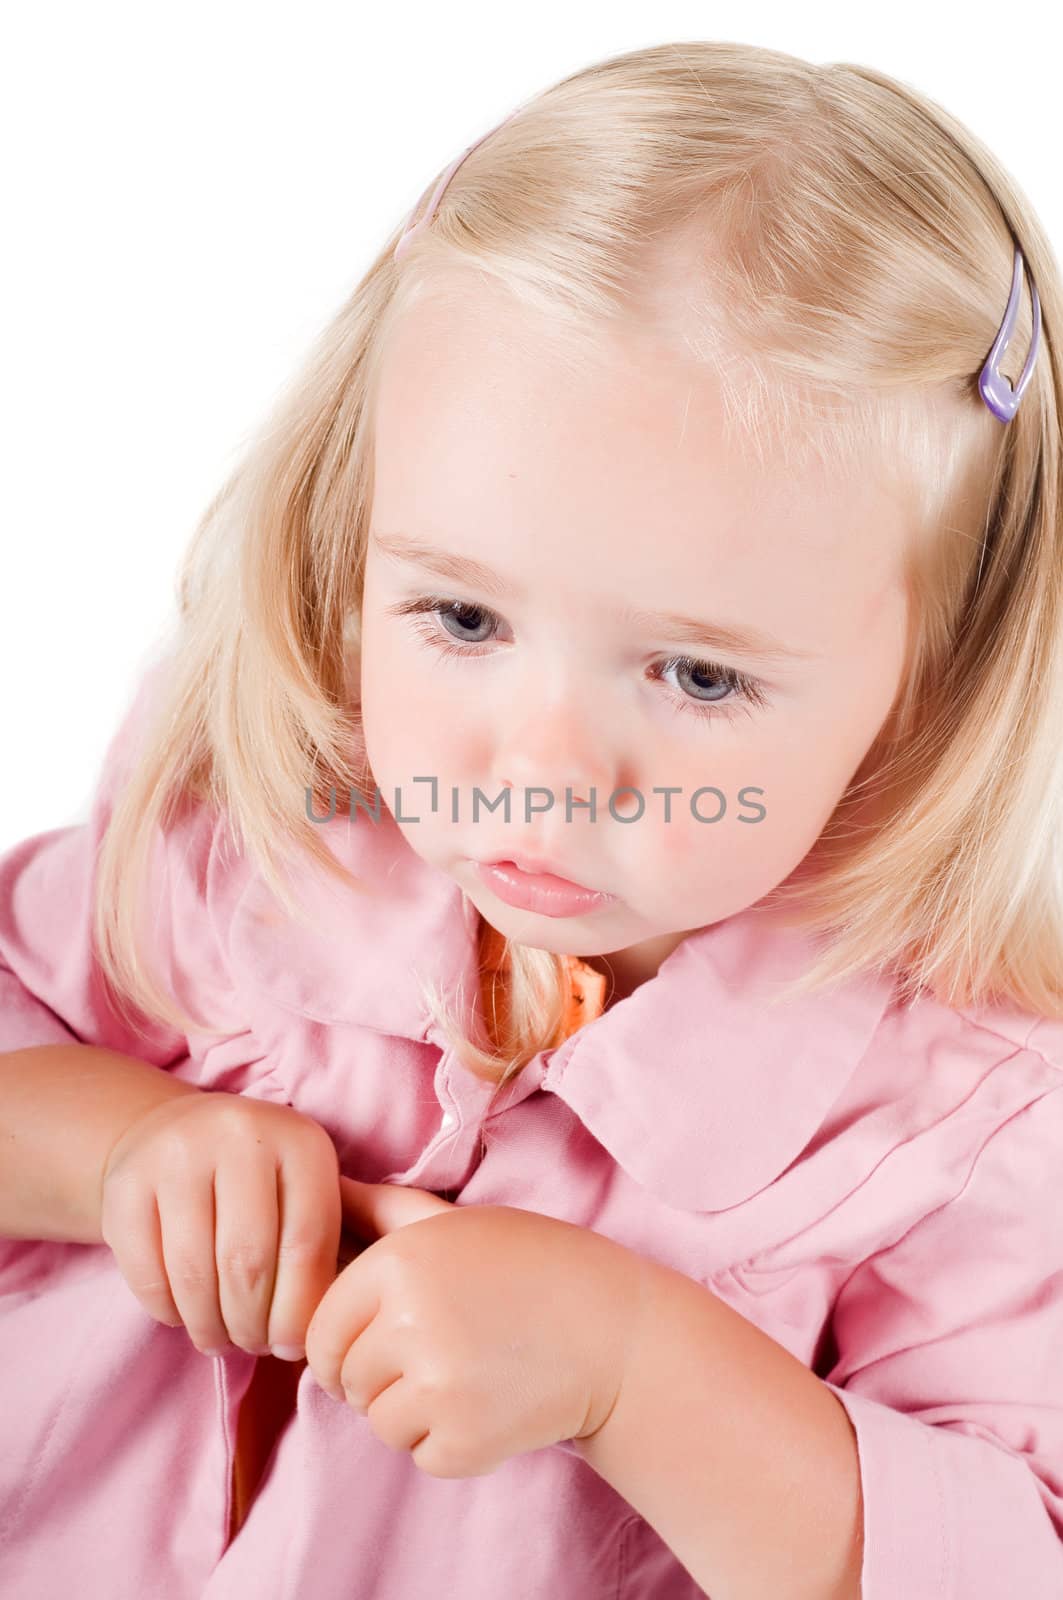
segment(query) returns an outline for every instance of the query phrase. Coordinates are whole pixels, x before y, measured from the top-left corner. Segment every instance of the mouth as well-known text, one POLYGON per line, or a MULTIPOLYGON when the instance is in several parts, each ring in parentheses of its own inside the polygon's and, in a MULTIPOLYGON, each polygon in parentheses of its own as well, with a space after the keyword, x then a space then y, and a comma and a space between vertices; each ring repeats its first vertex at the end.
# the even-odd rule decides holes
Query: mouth
POLYGON ((617 897, 607 892, 596 890, 578 883, 555 870, 555 864, 540 859, 521 856, 474 863, 482 880, 500 899, 515 907, 551 916, 575 916, 611 902, 617 897))
POLYGON ((509 856, 502 858, 493 858, 481 864, 491 867, 508 867, 531 877, 551 880, 558 884, 589 894, 603 892, 594 889, 571 878, 561 865, 547 858, 535 857, 511 852, 509 856))

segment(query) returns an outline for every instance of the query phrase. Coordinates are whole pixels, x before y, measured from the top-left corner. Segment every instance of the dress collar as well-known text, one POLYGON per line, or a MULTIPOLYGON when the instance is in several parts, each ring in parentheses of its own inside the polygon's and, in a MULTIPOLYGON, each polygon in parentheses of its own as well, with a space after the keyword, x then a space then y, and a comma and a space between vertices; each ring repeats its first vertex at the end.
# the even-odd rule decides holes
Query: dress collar
POLYGON ((767 1006, 768 999, 810 968, 819 950, 809 934, 773 923, 759 911, 749 909, 690 935, 664 960, 656 975, 552 1054, 542 1084, 560 1094, 630 1176, 681 1210, 719 1211, 741 1203, 772 1183, 807 1146, 867 1051, 893 995, 893 985, 877 975, 848 980, 832 990, 767 1006))
MULTIPOLYGON (((767 998, 806 971, 819 951, 814 935, 784 926, 756 906, 689 935, 669 954, 654 977, 530 1064, 543 1088, 559 1095, 632 1178, 682 1210, 722 1210, 739 1203, 773 1182, 809 1142, 865 1054, 895 991, 887 977, 871 974, 768 1008, 767 998)), ((422 860, 410 847, 389 812, 381 820, 338 818, 320 826, 329 848, 367 890, 359 896, 309 864, 299 872, 296 888, 310 916, 306 926, 289 922, 258 873, 252 873, 236 904, 230 931, 230 961, 241 989, 264 991, 275 1005, 324 1023, 351 1022, 394 1036, 446 1045, 421 996, 421 979, 434 980, 467 1025, 480 1007, 479 914, 454 880, 422 860)))

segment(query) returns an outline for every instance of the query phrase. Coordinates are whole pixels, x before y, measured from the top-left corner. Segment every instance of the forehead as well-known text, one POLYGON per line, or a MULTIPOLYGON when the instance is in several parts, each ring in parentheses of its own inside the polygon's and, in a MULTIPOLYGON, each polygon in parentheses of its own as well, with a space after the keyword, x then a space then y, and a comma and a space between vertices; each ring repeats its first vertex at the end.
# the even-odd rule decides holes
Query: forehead
POLYGON ((901 578, 907 518, 903 497, 871 462, 843 472, 814 459, 800 464, 753 451, 728 425, 720 383, 712 372, 647 325, 613 323, 574 352, 542 315, 519 306, 499 285, 477 282, 476 287, 424 298, 405 310, 389 331, 375 394, 373 527, 414 536, 493 565, 524 587, 548 577, 559 602, 621 604, 636 596, 648 606, 690 610, 696 601, 711 618, 728 615, 772 629, 797 647, 819 648, 824 608, 841 608, 855 627, 901 578))

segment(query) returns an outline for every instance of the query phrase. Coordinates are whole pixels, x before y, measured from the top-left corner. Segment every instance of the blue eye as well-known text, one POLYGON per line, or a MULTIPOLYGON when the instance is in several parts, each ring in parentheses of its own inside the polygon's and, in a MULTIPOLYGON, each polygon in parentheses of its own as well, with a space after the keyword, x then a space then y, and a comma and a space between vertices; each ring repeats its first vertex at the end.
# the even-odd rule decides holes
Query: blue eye
MULTIPOLYGON (((432 611, 445 626, 448 618, 456 620, 460 628, 476 631, 476 618, 491 617, 491 613, 487 612, 483 607, 467 603, 439 601, 433 600, 432 611), (466 619, 471 612, 474 621, 470 622, 466 619)), ((476 639, 468 639, 465 634, 459 633, 454 636, 459 642, 476 644, 487 641, 476 639)))
MULTIPOLYGON (((708 720, 722 715, 730 720, 769 704, 759 681, 731 668, 681 655, 675 655, 651 668, 653 678, 664 682, 673 704, 680 710, 708 720), (705 698, 672 690, 662 675, 673 670, 682 672, 690 678, 713 679, 728 694, 726 699, 706 693, 705 698)), ((488 643, 498 618, 489 609, 481 605, 428 596, 389 608, 389 614, 412 617, 414 630, 442 656, 473 657, 485 653, 481 646, 488 643), (468 633, 487 627, 487 638, 469 639, 468 633), (454 634, 449 631, 450 620, 468 632, 454 634), (446 627, 446 637, 440 634, 439 626, 446 627)))
POLYGON ((725 700, 708 696, 701 700, 697 696, 677 695, 671 697, 680 709, 692 711, 697 715, 711 717, 719 713, 732 718, 740 711, 748 712, 767 704, 766 697, 757 681, 734 669, 677 654, 653 668, 653 675, 663 681, 664 672, 676 670, 692 678, 711 678, 722 684, 731 697, 725 700))

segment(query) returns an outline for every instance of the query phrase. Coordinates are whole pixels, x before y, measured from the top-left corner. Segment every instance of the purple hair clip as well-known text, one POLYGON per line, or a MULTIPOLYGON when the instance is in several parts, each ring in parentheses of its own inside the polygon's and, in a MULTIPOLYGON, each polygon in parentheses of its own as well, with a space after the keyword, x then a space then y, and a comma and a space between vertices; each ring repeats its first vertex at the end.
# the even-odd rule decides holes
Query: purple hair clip
POLYGON ((979 392, 989 410, 1005 423, 1013 418, 1032 374, 1038 350, 1041 321, 1040 303, 1032 278, 1028 278, 1033 312, 1032 336, 1027 358, 1017 385, 1013 388, 1006 376, 1000 372, 998 364, 1015 329, 1019 309, 1021 273, 1026 268, 1021 251, 1016 246, 1011 291, 1003 320, 978 379, 979 392))

